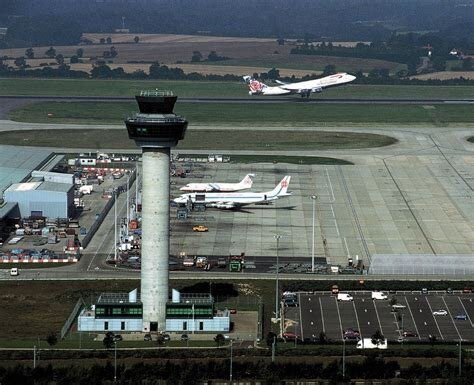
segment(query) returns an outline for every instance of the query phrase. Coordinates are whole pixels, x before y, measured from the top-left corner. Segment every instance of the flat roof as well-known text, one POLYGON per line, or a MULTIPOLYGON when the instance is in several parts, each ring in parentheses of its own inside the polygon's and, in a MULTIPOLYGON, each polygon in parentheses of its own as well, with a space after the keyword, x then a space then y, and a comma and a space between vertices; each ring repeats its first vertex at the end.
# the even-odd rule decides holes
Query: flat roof
POLYGON ((0 193, 12 184, 24 181, 28 178, 31 172, 37 168, 42 166, 47 159, 52 155, 51 151, 40 149, 31 148, 0 145, 0 193))
POLYGON ((73 184, 60 183, 45 181, 29 181, 31 182, 19 183, 15 183, 8 187, 5 191, 10 191, 8 192, 14 191, 18 192, 23 191, 39 190, 42 191, 65 192, 69 192, 73 188, 73 184))
POLYGON ((140 293, 137 293, 136 302, 130 302, 129 299, 129 293, 127 292, 113 293, 105 292, 107 293, 101 293, 97 302, 98 305, 111 304, 139 304, 141 303, 140 298, 140 293))

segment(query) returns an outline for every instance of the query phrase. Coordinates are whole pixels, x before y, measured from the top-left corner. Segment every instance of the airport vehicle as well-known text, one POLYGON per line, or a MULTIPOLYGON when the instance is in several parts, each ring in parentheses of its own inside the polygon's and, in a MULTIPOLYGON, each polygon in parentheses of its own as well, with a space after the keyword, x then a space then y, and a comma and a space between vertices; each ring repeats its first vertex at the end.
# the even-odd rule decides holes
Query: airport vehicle
POLYGON ((286 83, 276 80, 279 86, 269 86, 257 80, 252 78, 252 76, 244 76, 243 78, 249 87, 249 95, 280 96, 294 94, 299 94, 303 97, 309 98, 311 93, 320 93, 323 89, 343 85, 354 81, 357 77, 344 73, 339 73, 318 79, 317 79, 294 83, 286 83))
POLYGON ((194 192, 233 192, 251 188, 252 187, 254 174, 248 174, 238 183, 190 183, 185 186, 180 188, 181 191, 194 192))
POLYGON ((388 297, 385 293, 381 292, 372 292, 372 296, 371 296, 373 300, 387 300, 388 298, 388 297))
POLYGON ((18 268, 11 268, 10 272, 10 276, 17 276, 19 275, 19 271, 18 268))
POLYGON ((290 182, 291 176, 285 176, 275 188, 271 191, 260 193, 251 192, 239 193, 196 193, 184 194, 179 197, 174 199, 174 202, 178 204, 185 204, 189 202, 194 203, 203 204, 208 207, 223 209, 233 209, 252 204, 267 202, 271 202, 282 197, 290 196, 292 194, 287 192, 288 187, 290 182))
POLYGON ((403 337, 418 337, 418 336, 415 332, 409 331, 405 331, 402 333, 403 337))
POLYGON ((193 227, 193 231, 198 232, 206 232, 208 231, 208 227, 203 225, 198 225, 193 227))
POLYGON ((454 319, 457 320, 467 320, 467 315, 465 314, 459 314, 455 316, 454 319))
POLYGON ((371 338, 363 338, 363 339, 357 342, 356 348, 359 349, 387 349, 387 340, 385 339, 378 344, 373 343, 371 338))
POLYGON ((449 313, 446 310, 442 309, 438 310, 432 312, 433 315, 445 316, 449 313))
POLYGON ((337 301, 353 301, 353 297, 350 294, 346 293, 338 293, 337 296, 337 301))

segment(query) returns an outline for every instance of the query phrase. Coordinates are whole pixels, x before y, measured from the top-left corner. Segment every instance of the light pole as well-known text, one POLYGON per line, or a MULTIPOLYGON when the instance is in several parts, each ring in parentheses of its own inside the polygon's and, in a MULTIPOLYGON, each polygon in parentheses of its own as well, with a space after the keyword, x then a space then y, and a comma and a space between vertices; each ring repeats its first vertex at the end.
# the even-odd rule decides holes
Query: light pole
POLYGON ((458 367, 459 372, 459 376, 461 376, 462 372, 462 340, 460 337, 459 344, 459 354, 458 361, 459 369, 458 367))
POLYGON ((231 338, 230 343, 230 369, 229 378, 230 382, 232 382, 233 376, 233 372, 232 374, 233 368, 233 341, 231 338))
POLYGON ((117 261, 117 193, 114 189, 114 260, 117 261))
POLYGON ((342 374, 344 380, 345 377, 345 340, 343 337, 343 347, 342 364, 342 374))
POLYGON ((280 235, 275 235, 274 237, 276 240, 277 244, 276 255, 277 259, 276 270, 276 279, 275 298, 275 319, 278 320, 279 318, 279 240, 280 240, 282 236, 280 235))
POLYGON ((126 194, 127 200, 127 222, 126 233, 128 239, 129 232, 130 214, 130 199, 129 195, 130 185, 130 176, 131 175, 127 174, 127 196, 126 194))
POLYGON ((117 341, 114 340, 114 383, 116 383, 117 375, 117 351, 116 349, 117 341))
POLYGON ((313 195, 311 196, 312 202, 312 250, 311 269, 312 273, 314 273, 315 267, 315 205, 316 197, 317 196, 313 195))

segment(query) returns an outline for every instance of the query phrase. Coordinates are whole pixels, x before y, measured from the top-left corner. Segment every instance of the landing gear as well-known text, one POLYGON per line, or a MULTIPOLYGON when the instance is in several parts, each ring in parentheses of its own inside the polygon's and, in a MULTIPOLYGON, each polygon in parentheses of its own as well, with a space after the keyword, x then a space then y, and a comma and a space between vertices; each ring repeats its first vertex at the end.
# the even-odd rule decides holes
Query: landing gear
POLYGON ((307 97, 305 98, 309 98, 311 93, 311 91, 302 91, 301 93, 301 97, 303 98, 307 97))

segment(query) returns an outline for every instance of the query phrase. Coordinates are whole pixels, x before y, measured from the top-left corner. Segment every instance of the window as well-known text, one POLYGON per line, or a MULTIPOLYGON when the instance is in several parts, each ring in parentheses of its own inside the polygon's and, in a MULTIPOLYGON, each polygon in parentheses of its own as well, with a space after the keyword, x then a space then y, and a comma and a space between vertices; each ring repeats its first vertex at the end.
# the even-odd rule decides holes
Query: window
POLYGON ((186 331, 187 329, 187 322, 183 322, 183 331, 186 331))
POLYGON ((109 323, 108 322, 104 322, 104 330, 108 330, 109 328, 109 323))
POLYGON ((203 331, 204 327, 203 322, 199 322, 199 330, 202 331, 203 331))
POLYGON ((121 323, 121 330, 125 330, 125 323, 123 320, 121 323))

